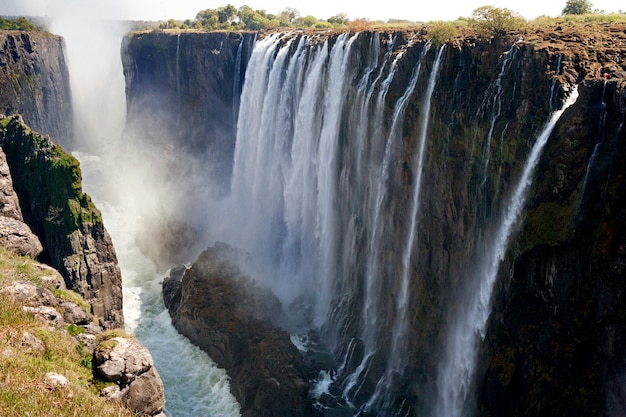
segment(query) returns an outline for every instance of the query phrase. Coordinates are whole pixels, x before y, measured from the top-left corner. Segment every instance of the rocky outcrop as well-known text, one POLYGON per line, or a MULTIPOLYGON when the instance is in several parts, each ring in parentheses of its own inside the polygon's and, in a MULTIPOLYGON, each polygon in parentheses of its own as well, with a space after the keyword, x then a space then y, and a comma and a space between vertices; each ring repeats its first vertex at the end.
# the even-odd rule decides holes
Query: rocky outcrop
POLYGON ((20 113, 29 126, 40 133, 49 135, 66 148, 72 144, 73 116, 69 78, 69 74, 64 55, 64 42, 61 37, 44 32, 0 31, 0 114, 20 113))
POLYGON ((81 175, 78 161, 49 139, 34 132, 17 115, 0 119, 0 144, 4 150, 25 221, 39 238, 44 248, 40 259, 59 270, 64 276, 67 287, 75 290, 90 302, 93 314, 99 317, 105 327, 123 327, 121 274, 111 239, 102 222, 101 214, 88 196, 82 192, 81 175))
POLYGON ((37 236, 33 234, 29 227, 24 223, 17 196, 14 190, 12 181, 9 169, 4 152, 0 148, 0 244, 19 255, 26 255, 35 258, 41 254, 43 248, 37 236))
POLYGON ((272 293, 249 277, 241 275, 237 262, 239 255, 237 251, 223 244, 217 244, 202 253, 190 269, 185 270, 181 283, 174 276, 164 281, 164 297, 174 325, 179 331, 207 353, 221 367, 225 368, 231 379, 231 391, 241 405, 242 415, 246 417, 287 415, 292 416, 308 416, 312 411, 308 396, 308 386, 303 358, 290 340, 289 334, 273 325, 283 315, 281 304, 272 293))
POLYGON ((152 358, 148 350, 132 338, 122 337, 114 337, 98 343, 94 352, 94 364, 97 374, 106 381, 114 382, 117 384, 103 389, 103 394, 114 401, 120 401, 139 416, 150 416, 165 417, 163 411, 165 403, 163 384, 154 365, 152 358))
MULTIPOLYGON (((96 324, 97 318, 88 311, 89 307, 79 296, 65 289, 63 277, 56 271, 46 266, 33 263, 36 272, 35 278, 41 285, 28 281, 10 281, 0 286, 0 295, 20 305, 22 310, 32 314, 37 319, 43 322, 49 332, 70 332, 76 345, 76 350, 81 353, 84 366, 94 367, 95 374, 103 381, 116 383, 104 389, 101 395, 111 400, 120 402, 138 416, 146 417, 150 416, 165 417, 163 410, 165 402, 163 384, 154 366, 152 358, 148 350, 132 337, 108 335, 100 325, 96 324), (97 344, 98 338, 103 339, 97 344)), ((35 335, 25 331, 21 337, 21 347, 43 355, 47 349, 44 343, 35 335)), ((44 385, 50 390, 67 387, 69 383, 65 375, 49 372, 44 377, 44 385)))

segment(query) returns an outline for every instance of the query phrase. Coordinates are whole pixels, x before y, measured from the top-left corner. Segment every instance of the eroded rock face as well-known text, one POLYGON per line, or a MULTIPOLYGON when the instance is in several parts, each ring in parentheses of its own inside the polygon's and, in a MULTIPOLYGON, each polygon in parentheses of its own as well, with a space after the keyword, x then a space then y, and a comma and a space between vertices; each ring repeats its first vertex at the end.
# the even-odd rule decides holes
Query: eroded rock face
POLYGON ((99 344, 94 351, 94 363, 97 373, 107 381, 116 382, 117 386, 107 388, 102 394, 112 399, 120 401, 140 416, 152 416, 161 415, 165 405, 165 401, 163 384, 154 365, 152 358, 147 349, 134 339, 122 337, 114 337, 99 344))
POLYGON ((179 331, 207 353, 220 367, 224 367, 231 378, 231 391, 240 403, 243 416, 306 416, 312 413, 308 395, 308 386, 303 358, 290 340, 288 333, 272 325, 283 314, 280 302, 268 289, 261 286, 249 277, 242 276, 236 262, 239 255, 237 251, 223 244, 217 244, 202 253, 190 269, 185 271, 180 285, 171 282, 177 278, 171 278, 164 281, 164 298, 172 316, 172 322, 179 331))
POLYGON ((103 224, 101 215, 87 194, 82 192, 82 179, 78 161, 46 137, 37 134, 24 124, 21 116, 0 117, 0 143, 6 155, 15 191, 18 196, 24 219, 43 244, 43 250, 40 259, 58 269, 65 279, 66 287, 74 289, 90 302, 93 314, 99 317, 106 328, 123 327, 121 275, 112 241, 103 224))

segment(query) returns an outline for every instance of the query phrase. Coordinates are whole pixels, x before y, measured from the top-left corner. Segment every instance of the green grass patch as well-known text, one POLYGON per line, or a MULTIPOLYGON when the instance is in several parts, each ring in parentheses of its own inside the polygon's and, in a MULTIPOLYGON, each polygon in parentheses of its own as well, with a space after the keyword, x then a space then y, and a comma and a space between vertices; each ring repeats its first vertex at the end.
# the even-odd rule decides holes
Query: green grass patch
MULTIPOLYGON (((0 416, 28 416, 33 417, 56 416, 103 416, 130 417, 134 414, 124 408, 101 397, 94 379, 91 361, 93 356, 69 335, 81 331, 68 325, 68 333, 50 329, 30 313, 23 311, 20 305, 4 295, 0 294, 0 416), (69 381, 69 387, 51 388, 45 384, 44 377, 47 372, 54 372, 64 375, 69 381), (25 332, 35 336, 44 347, 43 351, 37 349, 24 342, 25 332)), ((35 265, 35 261, 13 255, 4 249, 0 249, 0 284, 7 285, 14 279, 36 281, 37 275, 29 276, 30 271, 42 273, 35 265)))

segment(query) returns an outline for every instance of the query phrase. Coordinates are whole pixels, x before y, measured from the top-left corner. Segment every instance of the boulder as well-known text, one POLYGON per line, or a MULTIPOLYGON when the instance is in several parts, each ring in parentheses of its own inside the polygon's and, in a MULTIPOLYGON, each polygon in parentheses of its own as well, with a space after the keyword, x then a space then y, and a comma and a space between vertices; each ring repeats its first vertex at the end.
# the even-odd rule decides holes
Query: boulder
POLYGON ((275 295, 267 288, 250 278, 241 274, 236 261, 242 256, 240 252, 223 244, 217 244, 202 253, 190 269, 186 270, 179 285, 175 283, 176 277, 167 278, 163 283, 165 304, 172 315, 172 322, 179 331, 207 353, 221 367, 225 368, 231 379, 231 391, 241 405, 242 415, 246 417, 287 415, 292 416, 307 416, 312 414, 312 407, 308 395, 309 388, 304 360, 297 348, 292 344, 288 333, 277 327, 275 323, 284 322, 282 307, 275 295))
POLYGON ((49 389, 53 390, 59 388, 65 388, 69 387, 69 383, 68 379, 64 375, 53 372, 47 372, 44 377, 44 383, 49 389))
POLYGON ((21 302, 29 306, 54 306, 58 305, 58 299, 47 289, 28 281, 15 281, 8 285, 7 285, 0 289, 0 293, 4 294, 16 301, 21 302))
POLYGON ((116 382, 116 386, 107 388, 102 391, 102 395, 122 403, 140 416, 158 416, 163 412, 165 401, 163 383, 155 367, 149 351, 133 338, 115 337, 104 341, 97 345, 94 352, 94 364, 97 374, 107 381, 116 382))
POLYGON ((66 323, 77 325, 87 325, 93 320, 93 316, 83 308, 75 303, 68 301, 62 301, 59 306, 62 311, 63 317, 66 323))

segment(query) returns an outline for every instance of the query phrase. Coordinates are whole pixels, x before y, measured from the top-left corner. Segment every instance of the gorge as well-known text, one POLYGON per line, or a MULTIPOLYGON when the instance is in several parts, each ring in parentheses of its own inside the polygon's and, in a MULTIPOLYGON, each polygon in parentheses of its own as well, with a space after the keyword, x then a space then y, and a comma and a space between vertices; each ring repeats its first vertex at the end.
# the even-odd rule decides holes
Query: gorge
MULTIPOLYGON (((249 253, 240 269, 274 291, 291 320, 283 326, 298 338, 313 334, 338 362, 319 414, 337 415, 330 402, 345 404, 340 415, 421 416, 618 416, 626 413, 626 299, 623 272, 626 250, 623 147, 626 110, 626 24, 553 28, 488 40, 465 37, 440 46, 424 32, 299 33, 249 33, 135 32, 123 37, 121 56, 126 83, 126 128, 122 139, 97 149, 117 164, 114 177, 134 195, 132 211, 118 194, 123 187, 103 192, 104 201, 119 202, 120 214, 131 226, 121 233, 129 246, 135 245, 156 262, 154 276, 177 264, 192 262, 202 249, 221 241, 249 253)), ((154 360, 168 391, 167 375, 154 360)), ((166 405, 168 416, 180 414, 166 405)), ((158 316, 166 310, 155 304, 158 316)))

